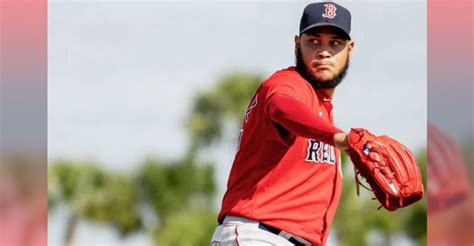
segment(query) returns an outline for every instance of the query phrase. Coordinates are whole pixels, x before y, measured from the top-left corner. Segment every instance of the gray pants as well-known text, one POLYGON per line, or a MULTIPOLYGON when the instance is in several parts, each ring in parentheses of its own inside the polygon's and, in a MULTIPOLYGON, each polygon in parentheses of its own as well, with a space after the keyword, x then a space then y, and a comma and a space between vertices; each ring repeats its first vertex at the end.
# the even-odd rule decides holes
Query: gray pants
POLYGON ((261 229, 258 227, 259 223, 255 221, 249 220, 241 217, 227 216, 222 224, 217 227, 213 235, 210 246, 289 246, 293 245, 292 243, 283 237, 261 229))

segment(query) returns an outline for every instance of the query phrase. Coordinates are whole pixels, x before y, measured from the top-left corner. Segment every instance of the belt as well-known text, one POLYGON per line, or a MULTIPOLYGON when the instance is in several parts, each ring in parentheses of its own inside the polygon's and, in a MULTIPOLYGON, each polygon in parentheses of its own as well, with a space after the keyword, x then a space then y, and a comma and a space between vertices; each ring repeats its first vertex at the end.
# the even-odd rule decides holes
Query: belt
POLYGON ((279 229, 260 222, 247 219, 242 217, 230 216, 226 216, 219 222, 220 226, 224 222, 228 223, 231 222, 237 223, 252 224, 258 224, 258 228, 269 232, 276 235, 284 238, 290 242, 297 246, 312 245, 312 244, 304 239, 291 234, 287 232, 283 231, 279 229))
MULTIPOLYGON (((265 224, 260 222, 258 226, 259 229, 265 230, 279 236, 281 236, 280 233, 286 233, 283 231, 265 224)), ((292 243, 297 246, 302 246, 306 245, 300 242, 295 238, 293 236, 288 238, 284 237, 286 239, 292 243)))

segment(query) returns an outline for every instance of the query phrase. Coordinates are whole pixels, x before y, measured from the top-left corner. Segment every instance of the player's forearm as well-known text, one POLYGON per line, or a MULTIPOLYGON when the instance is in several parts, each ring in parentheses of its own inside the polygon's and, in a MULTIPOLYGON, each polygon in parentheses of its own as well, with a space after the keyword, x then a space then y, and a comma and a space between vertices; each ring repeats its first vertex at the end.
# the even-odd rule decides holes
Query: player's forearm
POLYGON ((280 95, 276 95, 270 100, 268 107, 268 113, 271 120, 276 123, 282 126, 290 132, 297 135, 318 140, 338 147, 338 145, 343 146, 344 140, 341 134, 345 135, 345 133, 320 117, 316 113, 312 111, 304 104, 288 96, 280 95))

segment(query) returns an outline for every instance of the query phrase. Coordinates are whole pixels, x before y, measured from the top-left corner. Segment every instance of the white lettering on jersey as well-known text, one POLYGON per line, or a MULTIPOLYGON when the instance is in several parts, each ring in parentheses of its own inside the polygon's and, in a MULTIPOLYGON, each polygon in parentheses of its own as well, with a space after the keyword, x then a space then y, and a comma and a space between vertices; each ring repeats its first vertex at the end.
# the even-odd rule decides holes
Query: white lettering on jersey
POLYGON ((325 163, 334 165, 336 163, 336 159, 334 147, 328 144, 312 139, 308 139, 308 144, 306 156, 306 162, 325 163))

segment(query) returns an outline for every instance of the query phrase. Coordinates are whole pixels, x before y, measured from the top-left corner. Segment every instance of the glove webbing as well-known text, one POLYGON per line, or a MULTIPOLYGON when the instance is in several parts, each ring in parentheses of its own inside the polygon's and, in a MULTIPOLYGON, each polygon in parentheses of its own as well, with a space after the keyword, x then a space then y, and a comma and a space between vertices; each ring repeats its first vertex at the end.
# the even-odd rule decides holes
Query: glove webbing
MULTIPOLYGON (((355 174, 356 192, 358 197, 360 193, 359 185, 363 187, 367 190, 373 192, 373 190, 363 184, 359 179, 360 172, 354 167, 355 174)), ((381 205, 376 209, 380 210, 383 206, 384 205, 381 205)), ((372 200, 377 200, 377 198, 376 197, 372 197, 372 200)))
POLYGON ((358 169, 354 166, 355 177, 356 189, 357 196, 359 196, 360 192, 359 185, 363 187, 367 190, 372 192, 374 191, 370 188, 364 185, 359 179, 359 177, 360 173, 358 169))

